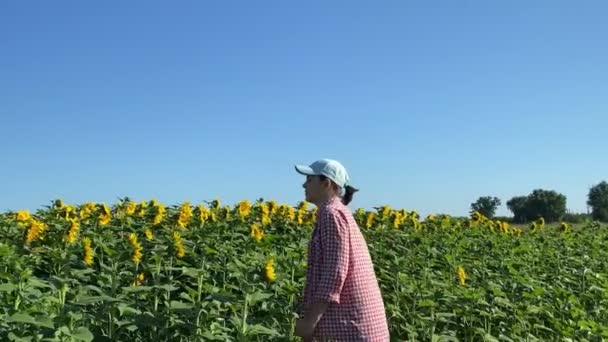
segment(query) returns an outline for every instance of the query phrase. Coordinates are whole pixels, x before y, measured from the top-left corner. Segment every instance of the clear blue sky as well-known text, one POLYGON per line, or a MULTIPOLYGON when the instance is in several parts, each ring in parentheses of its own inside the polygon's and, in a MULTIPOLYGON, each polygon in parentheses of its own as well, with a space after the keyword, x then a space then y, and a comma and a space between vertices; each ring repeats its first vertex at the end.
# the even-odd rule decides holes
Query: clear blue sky
MULTIPOLYGON (((316 1, 189 1, 175 2, 135 1, 5 1, 0 4, 0 148, 0 211, 42 207, 58 196, 70 203, 89 201, 112 203, 126 195, 138 200, 155 198, 171 205, 187 200, 197 203, 219 197, 226 203, 262 197, 294 205, 303 198, 302 177, 296 174, 292 165, 326 157, 341 160, 350 172, 354 185, 361 189, 352 206, 368 208, 385 203, 425 214, 440 212, 465 216, 471 202, 481 195, 499 196, 503 201, 539 188, 557 190, 568 196, 568 209, 586 212, 586 195, 590 186, 608 178, 608 43, 608 1, 426 1, 338 2, 316 1)), ((504 203, 498 213, 508 214, 504 203)))

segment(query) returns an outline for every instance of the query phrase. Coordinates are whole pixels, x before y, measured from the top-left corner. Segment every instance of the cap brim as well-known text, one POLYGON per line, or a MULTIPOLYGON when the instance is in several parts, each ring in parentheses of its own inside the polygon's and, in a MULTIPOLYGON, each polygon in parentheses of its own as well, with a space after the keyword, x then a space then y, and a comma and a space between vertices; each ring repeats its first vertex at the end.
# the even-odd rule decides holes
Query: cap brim
POLYGON ((316 175, 310 166, 302 165, 295 165, 295 168, 297 172, 303 175, 316 175))

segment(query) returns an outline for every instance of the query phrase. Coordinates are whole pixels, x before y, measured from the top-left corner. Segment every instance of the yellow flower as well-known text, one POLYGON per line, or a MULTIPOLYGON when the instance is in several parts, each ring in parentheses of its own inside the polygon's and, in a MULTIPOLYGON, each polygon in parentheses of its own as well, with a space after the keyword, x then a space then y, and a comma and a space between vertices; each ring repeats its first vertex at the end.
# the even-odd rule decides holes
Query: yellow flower
POLYGON ((31 216, 28 210, 20 210, 19 212, 18 210, 16 217, 17 221, 22 222, 23 222, 27 221, 31 219, 31 216))
POLYGON ((155 215, 153 220, 153 224, 156 225, 160 224, 165 216, 166 210, 165 206, 162 204, 159 203, 155 205, 155 211, 156 209, 155 215))
POLYGON ((127 216, 133 215, 135 213, 137 206, 138 205, 134 202, 128 202, 126 206, 125 207, 125 212, 127 216))
POLYGON ((174 245, 176 250, 176 254, 177 258, 181 258, 185 256, 185 252, 182 239, 181 240, 181 236, 176 230, 173 234, 174 245))
POLYGON ((96 204, 91 202, 86 202, 88 203, 84 203, 80 210, 79 215, 81 219, 86 219, 91 216, 91 215, 95 209, 96 204))
POLYGON ((102 215, 101 214, 99 221, 100 225, 104 226, 105 225, 109 224, 111 220, 111 216, 109 215, 104 215, 106 214, 102 215))
POLYGON ((459 281, 461 285, 465 285, 465 283, 467 276, 463 267, 461 266, 460 265, 457 269, 457 276, 459 281))
POLYGON ((37 239, 43 239, 43 234, 48 228, 48 226, 44 223, 36 220, 32 220, 31 219, 29 228, 27 232, 26 239, 26 244, 28 244, 37 239))
POLYGON ((317 207, 314 207, 312 211, 310 213, 310 220, 313 225, 316 221, 318 209, 317 207))
POLYGON ((84 248, 84 254, 83 261, 87 266, 91 266, 93 262, 93 250, 91 246, 91 241, 88 237, 84 237, 82 240, 84 248))
POLYGON ((133 251, 131 260, 137 265, 141 262, 142 256, 142 252, 141 254, 142 249, 141 245, 138 240, 137 235, 134 233, 130 233, 129 236, 129 243, 133 249, 133 251))
POLYGON ((262 203, 261 206, 261 219, 262 225, 265 225, 270 224, 271 221, 270 216, 270 208, 268 204, 266 203, 262 203))
POLYGON ((63 207, 64 211, 63 216, 66 220, 70 218, 71 214, 74 215, 75 211, 74 207, 71 205, 67 205, 63 207))
POLYGON ((102 214, 105 215, 111 215, 111 209, 104 203, 102 203, 101 206, 102 214))
POLYGON ((298 224, 299 225, 303 225, 305 221, 306 216, 306 212, 304 211, 298 210, 296 213, 296 221, 298 224))
POLYGON ((490 220, 488 225, 491 231, 494 232, 495 230, 495 226, 498 224, 490 220))
POLYGON ((524 231, 520 228, 514 228, 510 230, 511 234, 514 236, 521 236, 523 232, 524 231))
POLYGON ((184 202, 181 206, 180 208, 178 220, 178 225, 181 229, 186 228, 186 227, 193 215, 192 209, 190 203, 188 202, 184 202))
POLYGON ((540 230, 544 229, 545 225, 545 221, 543 217, 541 217, 537 220, 532 222, 530 227, 533 231, 540 230))
POLYGON ((68 234, 65 236, 65 240, 70 244, 72 244, 76 242, 77 237, 80 227, 80 226, 79 222, 74 219, 70 219, 70 226, 68 234))
POLYGON ((198 214, 201 224, 205 223, 210 217, 210 212, 206 207, 202 205, 199 205, 197 206, 198 214))
POLYGON ((395 229, 399 228, 403 221, 405 217, 405 215, 401 212, 397 211, 399 212, 395 212, 393 216, 393 225, 395 229))
POLYGON ((308 210, 308 202, 304 201, 301 201, 299 204, 297 209, 299 210, 306 211, 308 210))
POLYGON ((279 209, 279 205, 278 204, 275 200, 271 200, 271 201, 267 203, 267 205, 269 209, 269 214, 274 215, 276 214, 279 209))
POLYGON ((103 226, 109 224, 111 220, 111 211, 109 207, 106 204, 102 203, 101 206, 102 213, 99 218, 99 224, 103 226))
POLYGON ((471 214, 471 221, 475 223, 479 223, 482 222, 482 217, 484 216, 480 214, 480 213, 476 211, 471 214))
POLYGON ((298 209, 296 215, 296 220, 299 225, 300 225, 304 224, 306 217, 307 211, 305 210, 298 209))
POLYGON ((241 217, 241 221, 242 220, 248 216, 250 214, 251 208, 250 202, 247 200, 243 200, 245 201, 241 201, 238 205, 239 211, 239 216, 241 217))
POLYGON ((565 222, 560 222, 560 231, 565 232, 570 231, 571 226, 569 226, 571 225, 565 222))
POLYGON ((296 217, 296 213, 295 208, 291 206, 287 206, 287 213, 286 213, 289 220, 294 221, 296 217))
POLYGON ((366 223, 365 224, 366 228, 370 228, 373 226, 375 217, 377 215, 373 212, 369 212, 367 215, 366 219, 366 223))
POLYGON ((153 232, 152 232, 150 228, 146 228, 144 231, 144 233, 148 241, 152 241, 154 238, 153 232))
POLYGON ((142 200, 139 204, 139 209, 137 213, 137 216, 140 217, 140 218, 145 216, 147 206, 147 202, 143 201, 142 200))
POLYGON ((139 272, 141 273, 138 273, 135 280, 132 285, 135 286, 141 286, 143 283, 145 279, 145 276, 143 272, 139 272))
POLYGON ((509 224, 506 222, 498 221, 499 227, 501 231, 501 232, 506 233, 510 232, 509 231, 509 224))
POLYGON ((545 221, 543 217, 540 217, 538 221, 539 223, 540 228, 544 228, 545 224, 545 221))
POLYGON ((393 210, 388 204, 387 206, 386 204, 381 207, 376 209, 376 210, 380 216, 381 221, 382 220, 386 220, 390 219, 392 212, 393 214, 393 210))
POLYGON ((360 220, 362 220, 365 215, 365 210, 362 208, 358 208, 355 212, 355 216, 360 220))
POLYGON ((273 260, 272 258, 268 260, 265 266, 265 275, 266 279, 268 282, 272 282, 275 281, 276 277, 274 266, 274 258, 273 260))
POLYGON ((251 236, 256 242, 260 242, 262 239, 264 235, 264 233, 257 224, 253 224, 251 227, 251 236))
POLYGON ((304 224, 306 219, 306 215, 308 212, 308 202, 304 201, 303 201, 298 205, 296 213, 296 220, 299 225, 300 225, 304 224))

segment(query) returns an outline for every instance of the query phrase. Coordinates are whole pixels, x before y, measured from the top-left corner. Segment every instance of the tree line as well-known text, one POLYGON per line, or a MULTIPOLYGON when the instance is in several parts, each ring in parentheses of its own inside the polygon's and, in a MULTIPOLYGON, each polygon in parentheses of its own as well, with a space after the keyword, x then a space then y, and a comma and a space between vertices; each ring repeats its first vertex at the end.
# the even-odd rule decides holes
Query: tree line
MULTIPOLYGON (((582 216, 589 216, 594 220, 608 222, 608 182, 604 181, 590 187, 587 197, 587 204, 591 210, 590 215, 582 214, 571 214, 567 212, 566 204, 567 200, 566 196, 554 190, 536 189, 529 194, 524 196, 516 196, 509 199, 506 203, 507 208, 512 212, 513 216, 511 220, 515 223, 524 223, 532 221, 542 217, 548 222, 553 222, 562 220, 569 221, 574 221, 582 216)), ((499 198, 491 196, 482 196, 475 202, 471 203, 471 212, 476 211, 489 218, 494 218, 496 210, 502 203, 499 198)))

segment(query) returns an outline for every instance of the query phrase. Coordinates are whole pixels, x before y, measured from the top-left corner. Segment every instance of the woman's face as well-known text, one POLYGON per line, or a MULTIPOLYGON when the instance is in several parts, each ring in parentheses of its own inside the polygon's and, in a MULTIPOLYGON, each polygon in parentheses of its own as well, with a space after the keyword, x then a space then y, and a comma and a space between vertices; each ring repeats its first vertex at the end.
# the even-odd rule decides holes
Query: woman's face
POLYGON ((303 186, 305 190, 305 197, 307 202, 314 203, 318 203, 322 201, 327 195, 327 182, 322 182, 319 176, 306 176, 306 180, 303 186))

